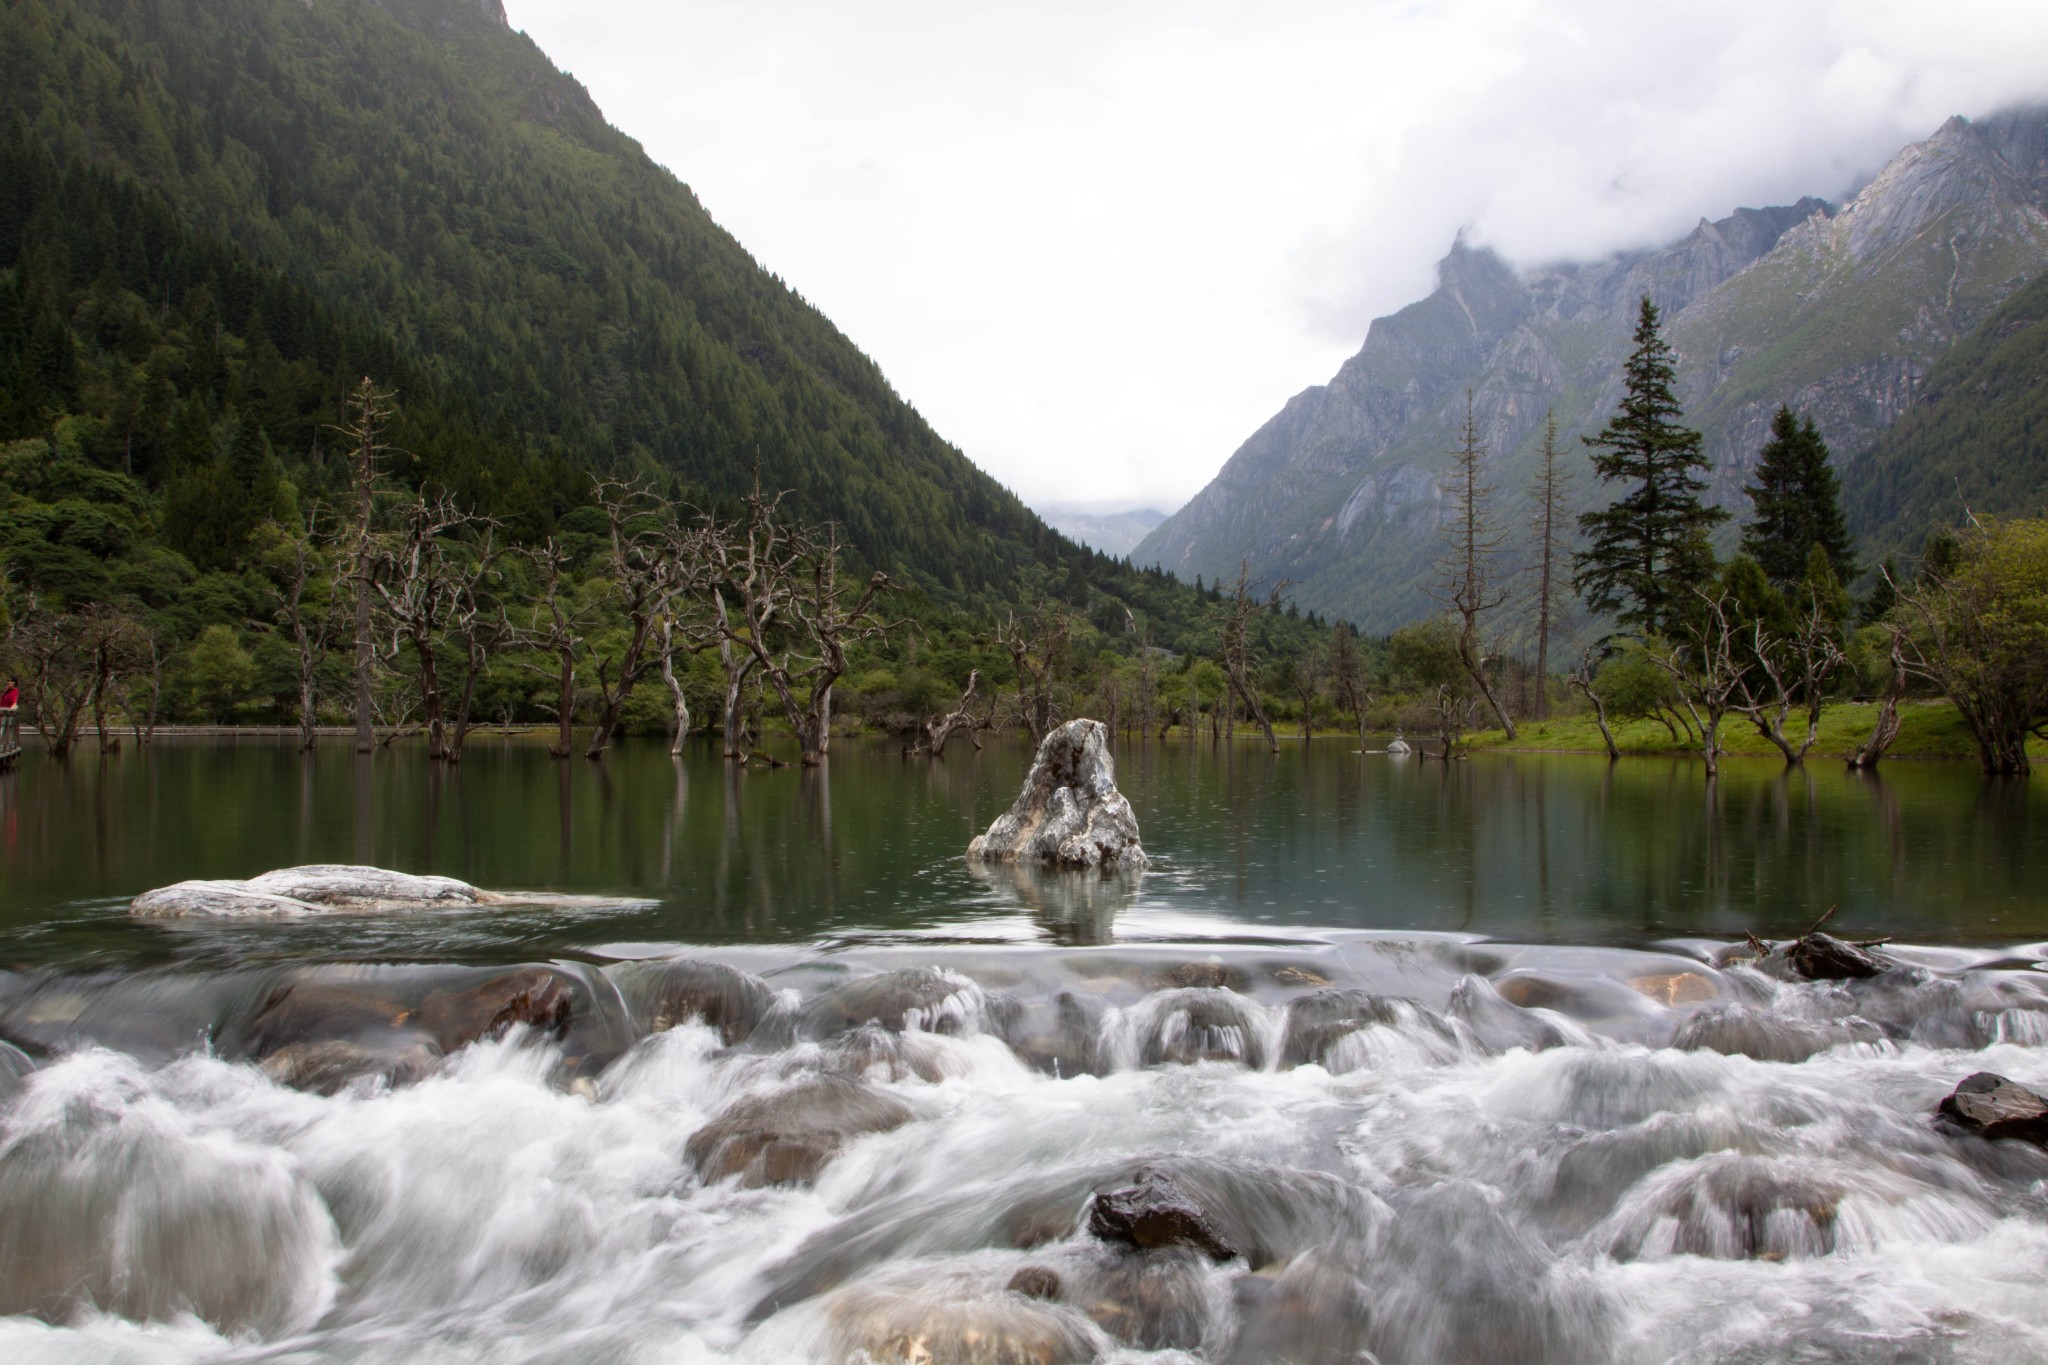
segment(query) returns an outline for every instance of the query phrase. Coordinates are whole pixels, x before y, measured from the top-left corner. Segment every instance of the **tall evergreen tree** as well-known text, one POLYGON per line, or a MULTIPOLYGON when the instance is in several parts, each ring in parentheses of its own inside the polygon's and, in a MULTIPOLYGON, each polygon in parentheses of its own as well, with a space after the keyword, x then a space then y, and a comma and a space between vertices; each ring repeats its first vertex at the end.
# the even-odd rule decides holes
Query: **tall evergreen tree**
POLYGON ((1860 573, 1840 504, 1840 490, 1826 446, 1810 416, 1802 419, 1787 406, 1781 406, 1773 418, 1770 439, 1761 450, 1754 484, 1744 488, 1755 509, 1754 519, 1743 529, 1742 550, 1756 560, 1774 584, 1783 589, 1804 579, 1812 547, 1821 547, 1839 584, 1852 582, 1860 573))
POLYGON ((1701 502, 1707 467, 1700 433, 1681 425, 1682 412, 1672 392, 1675 357, 1659 331, 1659 311, 1646 295, 1641 302, 1634 348, 1625 365, 1625 393, 1618 410, 1598 435, 1584 438, 1601 481, 1626 485, 1624 493, 1606 508, 1582 514, 1579 524, 1588 537, 1588 548, 1575 557, 1576 585, 1593 611, 1614 614, 1623 626, 1645 634, 1663 633, 1687 606, 1688 577, 1706 533, 1729 513, 1701 502))

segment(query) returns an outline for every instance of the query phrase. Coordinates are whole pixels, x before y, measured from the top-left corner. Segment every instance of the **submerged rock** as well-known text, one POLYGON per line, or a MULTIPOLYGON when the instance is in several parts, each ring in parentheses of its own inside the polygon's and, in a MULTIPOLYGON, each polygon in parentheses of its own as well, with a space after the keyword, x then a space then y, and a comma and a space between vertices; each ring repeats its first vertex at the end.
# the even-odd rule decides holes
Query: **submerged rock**
POLYGON ((259 1069, 276 1082, 287 1087, 322 1095, 334 1095, 358 1079, 371 1078, 395 1086, 415 1083, 435 1073, 441 1064, 442 1054, 422 1040, 398 1038, 379 1046, 345 1039, 292 1043, 267 1055, 259 1062, 259 1069))
POLYGON ((1762 1062, 1799 1063, 1840 1044, 1875 1044, 1885 1040, 1883 1029, 1858 1017, 1820 1021, 1796 1019, 1739 1005, 1722 1005, 1701 1012, 1680 1024, 1671 1046, 1686 1051, 1711 1051, 1729 1055, 1743 1055, 1762 1062))
POLYGON ((805 1007, 804 1030, 813 1036, 824 1036, 872 1023, 892 1032, 914 1031, 958 1034, 970 1032, 977 1023, 983 998, 980 986, 958 973, 936 968, 911 968, 853 980, 829 990, 805 1007))
POLYGON ((1232 1286, 1239 1328, 1224 1359, 1231 1365, 1263 1365, 1280 1360, 1293 1365, 1352 1365, 1364 1359, 1371 1324, 1365 1285, 1326 1251, 1311 1251, 1275 1273, 1248 1273, 1237 1277, 1232 1286))
POLYGON ((1073 1313, 1043 1299, 1005 1292, 956 1296, 923 1289, 860 1287, 843 1291, 832 1300, 828 1316, 839 1348, 832 1359, 864 1360, 876 1365, 1077 1365, 1099 1358, 1097 1340, 1073 1313))
POLYGON ((1016 803, 970 843, 967 853, 969 860, 1065 867, 1142 868, 1147 860, 1140 844, 1138 826, 1129 804, 1116 787, 1106 727, 1096 720, 1076 719, 1054 730, 1043 739, 1016 803))
POLYGON ((1264 1068, 1268 1053, 1255 1004, 1228 990, 1214 987, 1195 987, 1158 992, 1138 1005, 1140 1033, 1139 1063, 1147 1067, 1163 1064, 1185 1065, 1206 1061, 1232 1062, 1256 1069, 1264 1068))
POLYGON ((28 1076, 35 1070, 35 1062, 26 1053, 10 1044, 0 1041, 0 1103, 3 1103, 24 1085, 28 1076))
POLYGON ((1135 1254, 1124 1250, 1106 1251, 1090 1264, 1069 1299, 1116 1341, 1145 1351, 1192 1350, 1201 1345, 1211 1322, 1210 1261, 1201 1251, 1181 1246, 1135 1254))
POLYGON ((1297 998, 1289 1004, 1280 1061, 1285 1068, 1317 1063, 1333 1071, 1349 1070, 1360 1058, 1342 1055, 1351 1051, 1342 1045, 1364 1031, 1377 1028, 1394 1030, 1413 1039, 1420 1054, 1445 1061, 1456 1052, 1458 1039, 1448 1024, 1434 1013, 1410 1001, 1394 999, 1352 989, 1325 989, 1297 998))
POLYGON ((1217 1260, 1229 1260, 1240 1254, 1207 1217, 1202 1208, 1166 1174, 1150 1169, 1140 1172, 1134 1184, 1096 1193, 1088 1215, 1088 1231, 1103 1240, 1143 1250, 1171 1247, 1191 1247, 1217 1260))
POLYGON ((1962 1080, 1953 1092, 1941 1101, 1937 1112, 1956 1128, 1988 1139, 2016 1138, 2048 1147, 2048 1100, 2004 1077, 1991 1072, 1978 1072, 1962 1080))
POLYGON ((914 1112, 899 1100, 841 1077, 821 1076, 775 1093, 744 1097, 727 1106, 688 1139, 685 1152, 705 1182, 712 1183, 735 1176, 747 1187, 809 1183, 850 1139, 891 1130, 913 1120, 914 1112))
POLYGON ((130 914, 144 918, 226 917, 243 918, 284 918, 339 913, 469 907, 500 902, 500 897, 449 877, 411 875, 368 866, 342 865, 308 865, 269 872, 247 880, 192 880, 143 893, 131 902, 130 914))

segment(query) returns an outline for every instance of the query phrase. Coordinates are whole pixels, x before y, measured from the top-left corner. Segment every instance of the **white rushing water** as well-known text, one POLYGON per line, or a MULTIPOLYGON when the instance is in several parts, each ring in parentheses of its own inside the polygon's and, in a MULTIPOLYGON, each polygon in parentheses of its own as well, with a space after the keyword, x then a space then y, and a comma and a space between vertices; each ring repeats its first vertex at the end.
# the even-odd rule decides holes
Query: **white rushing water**
POLYGON ((451 1047, 426 1043, 448 975, 298 970, 192 980, 171 974, 0 980, 0 1029, 39 1054, 0 1110, 0 1325, 4 1361, 977 1362, 2012 1362, 2048 1357, 2048 1152, 1941 1129, 1934 1108, 1964 1075, 1987 1069, 2048 1091, 2048 980, 2029 949, 2001 961, 1929 950, 1873 982, 1805 983, 1708 963, 1709 944, 1638 953, 1348 935, 1279 948, 733 950, 712 955, 750 975, 638 963, 557 971, 572 1004, 451 1047), (1090 1232, 1091 1199, 1151 1172, 1202 1211, 1230 1254, 1117 1246, 1090 1232), (320 992, 290 1042, 353 1040, 348 1076, 283 1068, 284 1005, 320 992), (342 1009, 348 991, 398 1006, 342 1009))

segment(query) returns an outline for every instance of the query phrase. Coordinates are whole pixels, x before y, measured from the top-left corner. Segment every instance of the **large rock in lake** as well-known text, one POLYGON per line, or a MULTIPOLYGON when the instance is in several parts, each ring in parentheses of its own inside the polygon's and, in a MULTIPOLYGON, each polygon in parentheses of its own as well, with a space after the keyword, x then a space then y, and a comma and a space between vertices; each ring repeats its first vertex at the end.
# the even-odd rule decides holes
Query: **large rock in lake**
POLYGON ((1052 731, 1042 742, 1015 805, 968 845, 969 860, 1076 868, 1142 868, 1146 862, 1135 817, 1128 802, 1116 788, 1106 726, 1096 720, 1076 719, 1052 731))
POLYGON ((190 880, 143 893, 131 902, 130 914, 144 918, 227 917, 242 918, 287 918, 354 912, 468 907, 493 903, 501 898, 452 878, 411 875, 368 866, 340 865, 309 865, 272 871, 247 880, 190 880))

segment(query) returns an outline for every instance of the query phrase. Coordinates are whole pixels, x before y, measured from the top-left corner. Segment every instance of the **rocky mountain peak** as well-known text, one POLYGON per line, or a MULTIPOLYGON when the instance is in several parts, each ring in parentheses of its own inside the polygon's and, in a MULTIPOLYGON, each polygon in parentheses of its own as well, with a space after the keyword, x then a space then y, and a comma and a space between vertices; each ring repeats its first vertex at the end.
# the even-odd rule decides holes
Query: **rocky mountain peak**
POLYGON ((1569 450, 1613 409, 1639 298, 1647 294, 1664 310, 1667 334, 1680 358, 1680 397, 1717 467, 1716 496, 1735 501, 1771 414, 1781 402, 1812 414, 1840 457, 1859 453, 1909 405, 1929 364, 2048 262, 2048 109, 2024 109, 1979 120, 1951 119, 1926 140, 1904 148, 1844 207, 1814 197, 1702 219, 1686 236, 1659 249, 1519 271, 1491 250, 1460 237, 1439 264, 1435 291, 1370 326, 1364 344, 1327 385, 1302 391, 1240 447, 1212 484, 1137 546, 1137 563, 1162 563, 1185 576, 1229 574, 1246 558, 1256 576, 1292 578, 1299 603, 1386 629, 1431 610, 1423 587, 1435 553, 1441 477, 1470 390, 1496 482, 1511 500, 1526 481, 1548 411, 1569 450))

